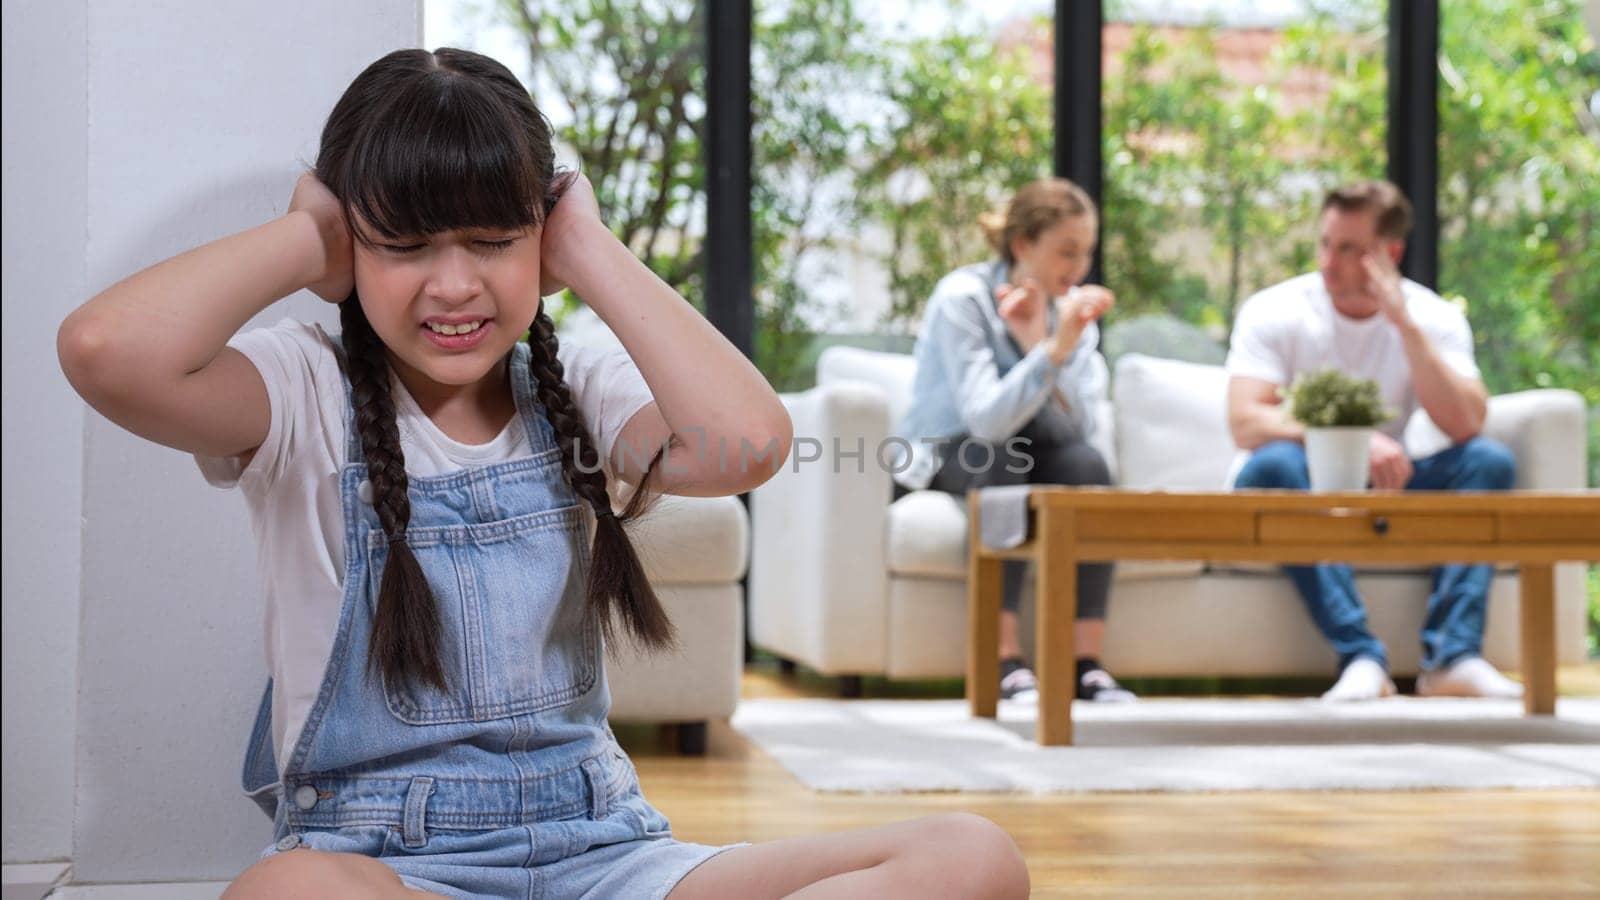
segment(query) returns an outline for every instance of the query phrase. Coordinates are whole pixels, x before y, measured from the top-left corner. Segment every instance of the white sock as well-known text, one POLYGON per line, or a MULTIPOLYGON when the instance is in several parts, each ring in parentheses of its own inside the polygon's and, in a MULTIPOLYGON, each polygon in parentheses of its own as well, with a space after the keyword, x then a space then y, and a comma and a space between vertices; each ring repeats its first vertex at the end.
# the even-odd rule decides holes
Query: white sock
POLYGON ((1481 657, 1474 656, 1461 659, 1445 669, 1425 672, 1418 676, 1417 690, 1418 696, 1445 696, 1515 699, 1523 697, 1523 685, 1507 678, 1481 657))
POLYGON ((1335 685, 1322 695, 1322 700, 1339 702, 1370 700, 1393 695, 1397 690, 1382 666, 1369 657, 1362 656, 1346 666, 1335 685))

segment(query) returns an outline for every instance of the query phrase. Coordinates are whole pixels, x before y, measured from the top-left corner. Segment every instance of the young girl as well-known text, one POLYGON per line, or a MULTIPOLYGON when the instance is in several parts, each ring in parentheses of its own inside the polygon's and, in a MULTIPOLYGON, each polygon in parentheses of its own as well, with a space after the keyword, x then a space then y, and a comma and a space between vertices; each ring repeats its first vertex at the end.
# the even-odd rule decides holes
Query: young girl
POLYGON ((601 634, 624 634, 652 649, 670 644, 671 629, 623 530, 653 492, 719 496, 749 490, 762 479, 695 447, 790 444, 790 424, 781 403, 753 366, 606 230, 587 181, 555 173, 549 126, 515 78, 494 60, 460 50, 402 50, 378 60, 353 82, 328 117, 315 170, 299 180, 286 216, 173 258, 114 285, 69 316, 57 340, 66 376, 92 406, 133 433, 196 454, 209 481, 243 487, 260 544, 271 678, 246 760, 246 788, 275 817, 276 841, 230 888, 228 897, 619 897, 1025 896, 1028 876, 1014 843, 988 821, 963 814, 756 846, 710 847, 675 841, 663 816, 642 798, 633 768, 608 728, 601 634), (559 347, 540 298, 567 285, 583 297, 619 337, 626 354, 559 347), (234 336, 252 315, 303 287, 340 306, 341 334, 293 322, 234 336), (609 476, 636 487, 623 513, 611 512, 609 476))
MULTIPOLYGON (((1114 295, 1102 285, 1079 285, 1090 269, 1098 230, 1094 202, 1070 180, 1049 177, 1023 186, 1012 199, 1004 216, 986 216, 979 222, 998 258, 960 268, 940 281, 927 305, 915 350, 917 368, 911 404, 897 433, 912 447, 910 458, 896 462, 896 497, 925 487, 964 497, 971 488, 1026 484, 1110 485, 1108 465, 1089 441, 1095 428, 1094 405, 1104 394, 1107 376, 1097 351, 1097 320, 1114 304, 1114 295)), ((1082 564, 1078 571, 1076 698, 1100 702, 1133 700, 1099 664, 1111 575, 1110 564, 1082 564)), ((1029 702, 1038 700, 1037 680, 1024 663, 1018 632, 1018 609, 1025 563, 1004 564, 999 646, 1001 697, 1029 702)))

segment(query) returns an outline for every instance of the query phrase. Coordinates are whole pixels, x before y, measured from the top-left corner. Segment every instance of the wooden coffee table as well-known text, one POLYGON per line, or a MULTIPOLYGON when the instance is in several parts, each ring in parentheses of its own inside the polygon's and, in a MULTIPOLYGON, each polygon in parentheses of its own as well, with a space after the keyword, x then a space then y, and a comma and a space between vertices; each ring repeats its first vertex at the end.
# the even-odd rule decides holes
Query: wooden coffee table
POLYGON ((1600 559, 1600 493, 1416 493, 1378 492, 1327 494, 1281 491, 1243 491, 1220 493, 1166 493, 1042 486, 1029 492, 1029 536, 1025 543, 1009 550, 985 547, 979 537, 978 492, 969 493, 969 623, 966 690, 973 716, 995 717, 999 690, 997 647, 1003 560, 1034 560, 1037 580, 1036 671, 1039 681, 1038 742, 1044 745, 1071 744, 1077 563, 1128 560, 1258 561, 1284 563, 1348 562, 1467 563, 1514 562, 1520 567, 1520 623, 1526 713, 1553 714, 1555 698, 1554 562, 1600 559))

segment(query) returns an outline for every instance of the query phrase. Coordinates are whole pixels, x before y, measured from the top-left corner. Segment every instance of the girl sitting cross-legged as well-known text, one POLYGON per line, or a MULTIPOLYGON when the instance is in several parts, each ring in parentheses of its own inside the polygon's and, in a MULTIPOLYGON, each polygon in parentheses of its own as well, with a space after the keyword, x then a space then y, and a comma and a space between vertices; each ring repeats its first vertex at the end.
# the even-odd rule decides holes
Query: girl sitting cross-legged
POLYGON ((476 53, 403 49, 372 63, 347 89, 328 117, 314 171, 299 179, 285 215, 163 262, 113 285, 68 316, 58 336, 66 376, 92 406, 134 434, 195 454, 211 483, 242 488, 260 547, 270 681, 246 761, 247 789, 275 816, 274 844, 229 887, 228 898, 331 897, 1025 897, 1028 873, 1012 839, 986 819, 960 814, 756 845, 706 846, 675 840, 665 817, 643 797, 633 767, 608 728, 602 635, 664 649, 674 633, 631 547, 627 526, 657 494, 722 495, 748 491, 767 476, 688 450, 714 443, 790 446, 791 424, 778 398, 752 364, 606 230, 586 179, 555 171, 549 124, 505 67, 476 53), (621 352, 559 345, 540 297, 570 286, 621 339, 621 352), (248 319, 304 287, 339 306, 341 333, 294 322, 239 334, 248 319), (624 510, 612 512, 611 481, 633 486, 624 510))

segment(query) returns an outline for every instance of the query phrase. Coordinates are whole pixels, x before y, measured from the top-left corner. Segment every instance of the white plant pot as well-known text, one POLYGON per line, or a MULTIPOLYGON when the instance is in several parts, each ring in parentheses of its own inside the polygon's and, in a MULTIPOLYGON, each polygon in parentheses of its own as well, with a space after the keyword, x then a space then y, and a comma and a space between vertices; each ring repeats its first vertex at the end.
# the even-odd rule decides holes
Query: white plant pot
POLYGON ((1369 451, 1371 434, 1375 429, 1367 427, 1306 428, 1305 441, 1311 490, 1319 492, 1366 490, 1369 480, 1369 451))

